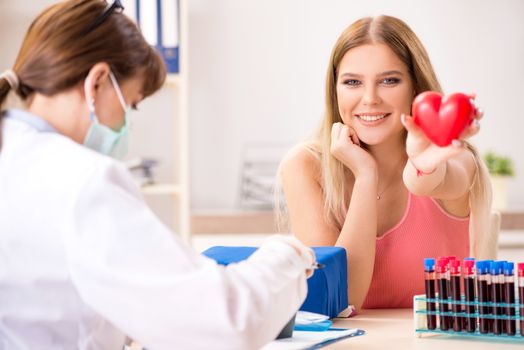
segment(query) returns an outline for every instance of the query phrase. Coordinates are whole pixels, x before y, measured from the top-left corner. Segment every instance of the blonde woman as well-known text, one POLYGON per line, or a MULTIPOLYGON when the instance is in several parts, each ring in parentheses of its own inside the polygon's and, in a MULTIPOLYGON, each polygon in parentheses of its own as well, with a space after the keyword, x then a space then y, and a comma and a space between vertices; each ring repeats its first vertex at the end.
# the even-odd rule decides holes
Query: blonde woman
POLYGON ((424 291, 421 269, 424 257, 454 255, 460 258, 472 255, 478 258, 494 257, 495 246, 488 232, 491 192, 486 170, 476 151, 466 140, 477 133, 482 112, 478 110, 475 120, 451 146, 441 148, 431 143, 414 123, 410 111, 414 97, 425 90, 442 91, 425 49, 410 28, 399 19, 387 16, 357 20, 341 34, 331 54, 326 81, 325 116, 313 139, 294 148, 281 163, 280 173, 292 230, 301 241, 310 246, 341 246, 347 250, 349 302, 358 308, 411 307, 413 295, 424 291))

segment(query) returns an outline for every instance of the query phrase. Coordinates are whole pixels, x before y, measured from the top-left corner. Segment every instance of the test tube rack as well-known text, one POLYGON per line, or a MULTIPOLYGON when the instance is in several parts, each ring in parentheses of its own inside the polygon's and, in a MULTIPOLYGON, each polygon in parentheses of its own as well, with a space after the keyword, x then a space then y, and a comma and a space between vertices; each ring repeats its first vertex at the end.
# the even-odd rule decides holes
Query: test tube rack
POLYGON ((514 304, 487 302, 478 302, 478 300, 471 302, 466 301, 463 294, 461 301, 455 301, 450 298, 443 302, 448 304, 451 311, 451 305, 471 306, 475 307, 475 313, 457 312, 440 312, 438 306, 443 301, 439 299, 437 294, 437 298, 427 298, 426 295, 414 295, 413 317, 414 321, 415 336, 421 337, 425 334, 442 334, 460 337, 473 337, 494 340, 524 342, 524 336, 521 335, 520 328, 520 321, 524 319, 524 315, 519 315, 519 309, 524 306, 520 303, 517 297, 514 304), (480 333, 478 322, 482 319, 501 320, 505 321, 510 320, 514 320, 516 325, 516 335, 485 333, 480 333), (454 331, 450 326, 450 330, 442 330, 439 328, 441 317, 462 318, 476 318, 477 325, 474 332, 467 332, 466 330, 458 331, 454 331), (479 307, 487 307, 491 309, 494 307, 501 307, 505 308, 510 307, 515 311, 515 315, 503 315, 483 314, 479 313, 479 307), (436 315, 439 323, 435 329, 428 329, 427 324, 427 317, 430 315, 436 315), (435 311, 427 311, 427 302, 435 303, 437 306, 435 311))

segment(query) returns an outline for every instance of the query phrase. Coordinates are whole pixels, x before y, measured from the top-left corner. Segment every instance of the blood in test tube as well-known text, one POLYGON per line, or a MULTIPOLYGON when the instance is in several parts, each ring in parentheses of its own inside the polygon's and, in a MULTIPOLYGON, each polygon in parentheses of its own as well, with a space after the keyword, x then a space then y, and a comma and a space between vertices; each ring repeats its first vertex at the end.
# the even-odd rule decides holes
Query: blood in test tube
MULTIPOLYGON (((505 292, 504 301, 506 304, 515 304, 515 294, 514 271, 514 263, 510 262, 506 262, 504 265, 505 292)), ((506 319, 506 333, 509 335, 516 335, 516 321, 513 319, 506 319)), ((510 305, 506 306, 506 315, 510 317, 515 317, 515 308, 510 305)))
MULTIPOLYGON (((500 268, 500 275, 499 279, 501 296, 501 302, 503 303, 505 302, 506 288, 504 269, 504 267, 507 262, 508 261, 501 261, 500 268)), ((506 315, 507 315, 506 311, 506 307, 502 306, 504 307, 499 308, 501 309, 502 321, 502 333, 505 334, 507 333, 507 322, 506 315)))
POLYGON ((476 264, 477 281, 478 299, 479 305, 478 309, 479 313, 479 329, 480 333, 485 334, 489 332, 489 325, 487 317, 490 313, 489 307, 482 304, 489 301, 488 298, 488 280, 489 276, 487 273, 487 261, 477 261, 476 264))
MULTIPOLYGON (((435 272, 435 258, 424 258, 425 283, 425 288, 426 298, 436 299, 435 272)), ((437 322, 435 314, 427 314, 427 328, 431 330, 436 329, 437 322)), ((427 301, 426 304, 427 311, 432 312, 436 312, 436 303, 427 301)))
POLYGON ((449 295, 449 278, 448 261, 444 258, 439 258, 437 261, 437 275, 439 295, 440 330, 449 330, 450 326, 450 317, 442 314, 450 312, 449 311, 448 299, 449 295))
POLYGON ((520 321, 519 319, 520 332, 521 336, 524 336, 524 263, 518 263, 519 288, 519 302, 520 304, 519 313, 520 321))
MULTIPOLYGON (((474 266, 475 262, 474 259, 464 259, 464 266, 463 270, 464 282, 464 287, 465 301, 471 303, 475 301, 475 283, 474 266)), ((477 327, 477 322, 476 317, 466 317, 465 320, 465 330, 471 333, 475 332, 477 327)), ((466 314, 471 315, 475 314, 475 305, 466 305, 465 310, 466 314)))
POLYGON ((455 260, 450 260, 449 266, 450 270, 450 287, 451 297, 454 303, 452 305, 452 310, 454 314, 453 319, 452 326, 454 331, 459 332, 462 330, 462 317, 456 315, 461 312, 461 277, 460 260, 453 259, 455 260))
MULTIPOLYGON (((491 294, 493 303, 502 303, 501 286, 501 277, 503 277, 501 274, 502 270, 500 262, 496 261, 490 263, 491 281, 491 294)), ((493 333, 497 335, 502 334, 502 320, 500 317, 502 314, 502 307, 494 305, 492 308, 492 313, 495 318, 493 322, 493 333)))
MULTIPOLYGON (((487 290, 487 296, 488 302, 493 302, 492 288, 491 286, 492 280, 490 272, 490 264, 495 260, 486 260, 487 278, 486 277, 488 289, 487 290)), ((487 320, 489 332, 493 334, 493 329, 494 319, 492 318, 488 318, 487 320)), ((488 313, 492 316, 493 316, 491 307, 488 307, 488 313)))

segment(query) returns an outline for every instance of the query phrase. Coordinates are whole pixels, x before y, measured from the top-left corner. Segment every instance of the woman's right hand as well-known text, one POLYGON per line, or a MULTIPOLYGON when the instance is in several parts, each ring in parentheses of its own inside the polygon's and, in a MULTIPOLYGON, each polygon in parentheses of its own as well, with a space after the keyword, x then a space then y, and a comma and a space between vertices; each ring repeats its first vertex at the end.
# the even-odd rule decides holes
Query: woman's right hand
POLYGON ((333 124, 331 134, 331 145, 330 150, 332 155, 350 169, 356 178, 362 175, 367 175, 371 173, 376 173, 377 167, 376 162, 369 152, 368 152, 360 146, 360 141, 354 129, 342 123, 338 122, 333 124))

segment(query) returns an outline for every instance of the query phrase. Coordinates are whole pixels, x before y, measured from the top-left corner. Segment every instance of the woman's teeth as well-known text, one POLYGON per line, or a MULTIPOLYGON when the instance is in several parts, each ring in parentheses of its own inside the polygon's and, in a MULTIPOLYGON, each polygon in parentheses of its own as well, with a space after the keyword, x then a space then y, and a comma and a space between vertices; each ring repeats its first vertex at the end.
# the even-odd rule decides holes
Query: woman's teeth
POLYGON ((389 114, 385 114, 381 115, 376 115, 372 116, 366 115, 357 115, 357 117, 367 122, 373 122, 384 118, 389 114))

